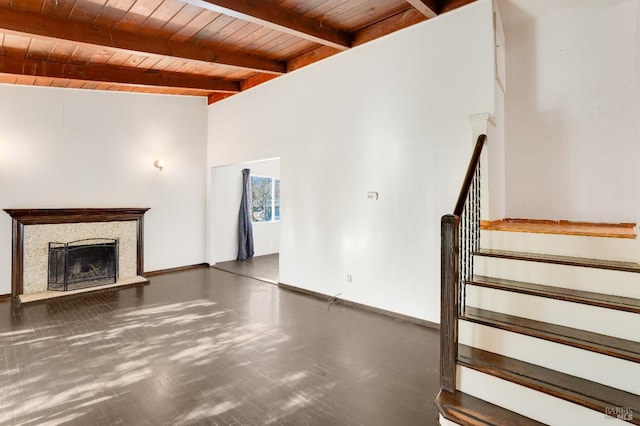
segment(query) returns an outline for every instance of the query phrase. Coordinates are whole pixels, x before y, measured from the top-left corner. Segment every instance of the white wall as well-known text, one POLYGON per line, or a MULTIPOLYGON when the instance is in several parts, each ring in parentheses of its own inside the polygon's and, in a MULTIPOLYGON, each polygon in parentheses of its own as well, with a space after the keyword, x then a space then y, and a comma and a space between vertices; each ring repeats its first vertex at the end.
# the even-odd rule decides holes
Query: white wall
MULTIPOLYGON (((0 85, 0 208, 151 207, 145 216, 145 271, 162 269, 205 262, 205 239, 206 133, 206 100, 201 98, 0 85), (154 160, 161 157, 166 160, 166 167, 161 173, 153 167, 154 160)), ((11 218, 3 212, 0 216, 0 294, 10 294, 11 268, 11 218)))
POLYGON ((440 247, 440 216, 452 211, 471 151, 469 114, 493 111, 493 46, 491 1, 483 0, 333 57, 209 106, 209 166, 214 166, 277 157, 281 159, 283 217, 281 223, 280 278, 282 282, 350 300, 439 323, 440 247), (379 191, 379 201, 367 200, 367 191, 379 191), (346 274, 352 274, 353 282, 346 284, 346 274))
POLYGON ((574 7, 546 14, 530 22, 507 28, 507 70, 506 113, 507 217, 602 222, 636 222, 639 216, 638 166, 640 159, 636 121, 638 116, 637 77, 637 0, 593 0, 574 7))
MULTIPOLYGON (((252 175, 261 176, 280 177, 280 159, 267 160, 215 167, 211 169, 210 203, 210 227, 211 237, 209 241, 210 246, 208 263, 212 264, 236 259, 238 251, 237 237, 238 218, 242 189, 242 169, 249 168, 252 175)), ((267 255, 279 252, 280 240, 280 222, 253 223, 253 232, 255 256, 267 255)))

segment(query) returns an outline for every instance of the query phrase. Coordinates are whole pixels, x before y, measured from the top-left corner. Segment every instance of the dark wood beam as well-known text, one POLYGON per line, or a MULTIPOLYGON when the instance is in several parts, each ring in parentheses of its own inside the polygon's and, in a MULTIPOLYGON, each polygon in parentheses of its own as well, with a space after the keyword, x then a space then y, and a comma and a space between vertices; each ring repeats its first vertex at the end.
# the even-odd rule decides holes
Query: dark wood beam
POLYGON ((354 34, 353 39, 353 45, 355 46, 360 45, 392 33, 399 30, 424 21, 427 19, 421 12, 413 8, 409 8, 409 9, 367 27, 366 27, 354 34))
MULTIPOLYGON (((358 31, 352 35, 352 45, 357 46, 426 20, 427 18, 420 12, 414 8, 410 7, 403 11, 358 31)), ((287 72, 293 71, 341 52, 339 50, 326 46, 322 46, 291 59, 287 63, 287 72)))
POLYGON ((106 27, 102 27, 48 17, 41 14, 17 10, 3 5, 0 9, 0 30, 10 33, 38 38, 65 40, 84 45, 92 45, 112 48, 130 53, 159 55, 224 65, 268 73, 281 74, 285 72, 285 62, 267 59, 256 56, 240 53, 208 48, 188 43, 183 43, 111 29, 106 27))
POLYGON ((322 46, 317 48, 289 60, 287 64, 287 72, 290 72, 326 58, 341 52, 341 51, 331 47, 326 46, 322 46))
POLYGON ((240 83, 241 90, 244 91, 261 84, 278 77, 274 75, 270 74, 254 74, 254 75, 246 79, 240 83))
POLYGON ((440 12, 440 14, 451 11, 455 9, 459 8, 471 3, 475 2, 477 0, 445 0, 442 5, 440 12))
POLYGON ((440 13, 440 5, 438 0, 405 0, 421 13, 428 18, 432 18, 436 16, 440 13))
POLYGON ((28 60, 0 55, 0 73, 26 75, 42 77, 104 82, 127 85, 195 89, 211 92, 215 91, 233 93, 240 91, 240 84, 236 81, 221 80, 205 76, 200 76, 151 70, 125 69, 112 67, 91 65, 78 65, 41 61, 28 60))
POLYGON ((349 33, 333 27, 325 22, 309 18, 299 14, 274 6, 272 2, 261 0, 184 0, 188 3, 243 20, 261 25, 269 28, 341 50, 345 50, 351 47, 349 33))
POLYGON ((234 94, 228 93, 214 93, 209 95, 208 96, 208 104, 210 105, 214 103, 227 98, 233 95, 234 94))

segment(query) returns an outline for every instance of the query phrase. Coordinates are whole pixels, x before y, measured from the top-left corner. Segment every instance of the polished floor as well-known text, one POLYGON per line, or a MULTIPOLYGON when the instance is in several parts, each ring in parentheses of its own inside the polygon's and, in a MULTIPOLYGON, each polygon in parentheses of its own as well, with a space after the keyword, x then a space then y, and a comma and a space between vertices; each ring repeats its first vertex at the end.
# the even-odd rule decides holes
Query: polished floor
POLYGON ((430 329, 291 292, 263 282, 211 268, 204 268, 154 277, 150 285, 110 291, 31 305, 13 306, 8 302, 0 303, 0 425, 437 425, 434 401, 438 386, 438 332, 430 329))
POLYGON ((257 279, 275 284, 279 283, 279 253, 274 254, 257 256, 249 260, 241 261, 230 261, 218 263, 213 267, 240 275, 257 279))

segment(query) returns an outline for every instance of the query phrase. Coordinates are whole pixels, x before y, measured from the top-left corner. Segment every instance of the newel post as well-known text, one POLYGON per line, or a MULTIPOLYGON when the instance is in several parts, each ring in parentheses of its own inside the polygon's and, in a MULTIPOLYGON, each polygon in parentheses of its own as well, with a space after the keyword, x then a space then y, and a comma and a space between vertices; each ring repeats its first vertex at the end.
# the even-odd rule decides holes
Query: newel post
POLYGON ((451 392, 455 391, 456 383, 456 363, 458 351, 458 318, 459 288, 458 284, 459 264, 459 217, 454 215, 444 215, 441 221, 441 310, 440 333, 440 388, 451 392))

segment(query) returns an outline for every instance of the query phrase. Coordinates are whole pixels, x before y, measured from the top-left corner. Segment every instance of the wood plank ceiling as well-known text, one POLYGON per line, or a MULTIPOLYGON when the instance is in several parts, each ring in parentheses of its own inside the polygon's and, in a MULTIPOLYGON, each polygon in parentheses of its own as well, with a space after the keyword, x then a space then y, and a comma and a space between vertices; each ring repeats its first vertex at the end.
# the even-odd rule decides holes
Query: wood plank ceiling
POLYGON ((208 96, 211 103, 351 48, 475 1, 473 0, 135 0, 0 0, 0 83, 203 96, 208 96))

